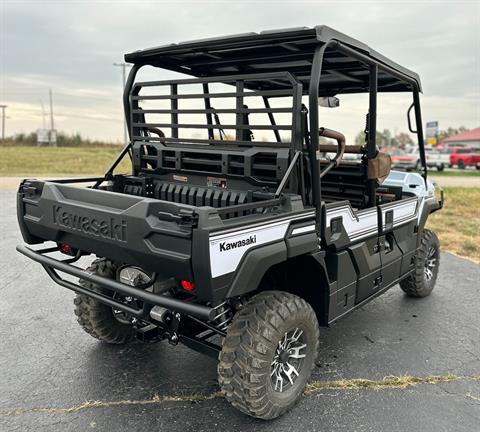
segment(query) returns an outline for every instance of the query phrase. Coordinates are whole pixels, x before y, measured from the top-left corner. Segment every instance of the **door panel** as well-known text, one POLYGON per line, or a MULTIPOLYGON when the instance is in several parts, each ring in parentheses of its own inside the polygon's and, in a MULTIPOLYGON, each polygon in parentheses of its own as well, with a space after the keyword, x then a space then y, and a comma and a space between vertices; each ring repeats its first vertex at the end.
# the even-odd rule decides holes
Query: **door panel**
POLYGON ((412 197, 390 203, 378 206, 379 238, 379 246, 382 269, 382 279, 381 286, 384 287, 388 286, 400 278, 403 274, 408 273, 412 267, 413 263, 412 257, 416 248, 416 238, 415 227, 417 223, 418 203, 418 198, 412 197))
POLYGON ((357 268, 357 272, 359 277, 357 283, 357 290, 356 303, 359 303, 379 290, 381 282, 381 263, 378 245, 378 239, 376 236, 372 238, 350 247, 349 249, 353 257, 354 262, 357 268))
POLYGON ((395 237, 395 231, 379 237, 380 257, 382 264, 382 269, 381 273, 382 277, 381 286, 384 287, 389 285, 399 278, 402 261, 402 252, 398 246, 395 237))

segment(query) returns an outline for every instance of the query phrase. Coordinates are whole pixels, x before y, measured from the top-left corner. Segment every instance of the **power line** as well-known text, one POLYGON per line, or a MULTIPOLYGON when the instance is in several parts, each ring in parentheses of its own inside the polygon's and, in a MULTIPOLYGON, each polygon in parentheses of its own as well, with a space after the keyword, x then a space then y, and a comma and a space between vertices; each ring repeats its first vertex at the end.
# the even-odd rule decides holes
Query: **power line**
MULTIPOLYGON (((70 92, 60 91, 56 90, 55 94, 71 98, 73 97, 79 99, 92 99, 108 101, 118 101, 117 97, 113 96, 110 97, 106 95, 105 96, 89 94, 77 94, 70 92)), ((44 89, 35 89, 31 90, 25 89, 17 90, 12 91, 10 90, 4 91, 0 91, 0 95, 11 95, 21 97, 26 96, 30 96, 32 92, 44 93, 48 90, 44 89)))
POLYGON ((43 129, 45 129, 45 114, 46 116, 44 104, 42 99, 40 100, 42 112, 42 121, 43 129))
POLYGON ((99 121, 106 121, 118 123, 122 123, 124 122, 123 118, 122 120, 118 120, 113 118, 99 118, 86 115, 74 114, 65 114, 63 113, 59 115, 59 117, 74 118, 90 120, 99 121))

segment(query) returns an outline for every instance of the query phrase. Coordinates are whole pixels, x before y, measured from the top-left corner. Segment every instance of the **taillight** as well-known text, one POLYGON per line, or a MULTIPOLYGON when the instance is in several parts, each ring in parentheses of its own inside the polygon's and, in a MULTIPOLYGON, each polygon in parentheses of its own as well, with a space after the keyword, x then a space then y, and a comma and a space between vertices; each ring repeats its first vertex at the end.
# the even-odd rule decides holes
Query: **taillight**
POLYGON ((195 283, 191 281, 183 280, 181 280, 180 283, 182 288, 187 291, 191 292, 195 290, 195 283))

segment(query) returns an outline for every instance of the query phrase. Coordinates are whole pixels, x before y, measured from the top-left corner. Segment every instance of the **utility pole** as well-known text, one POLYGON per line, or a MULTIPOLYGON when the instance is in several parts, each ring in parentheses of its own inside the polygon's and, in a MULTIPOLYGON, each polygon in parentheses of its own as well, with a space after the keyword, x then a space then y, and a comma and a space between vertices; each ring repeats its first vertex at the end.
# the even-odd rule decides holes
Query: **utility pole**
POLYGON ((42 112, 42 126, 44 130, 46 126, 45 120, 46 112, 45 114, 45 109, 43 101, 44 100, 40 100, 42 112))
MULTIPOLYGON (((120 63, 113 63, 114 66, 117 66, 122 68, 122 72, 123 84, 122 90, 124 90, 126 85, 126 69, 127 67, 131 67, 131 65, 124 62, 120 63)), ((128 144, 127 131, 127 126, 125 116, 123 115, 122 117, 124 125, 124 142, 126 146, 128 144)))
POLYGON ((5 110, 7 107, 7 105, 0 105, 0 107, 2 110, 2 141, 5 140, 5 110))
POLYGON ((55 141, 55 145, 53 142, 54 126, 53 106, 52 90, 50 89, 49 88, 49 92, 50 112, 50 126, 49 143, 50 145, 54 144, 56 147, 56 139, 55 141))

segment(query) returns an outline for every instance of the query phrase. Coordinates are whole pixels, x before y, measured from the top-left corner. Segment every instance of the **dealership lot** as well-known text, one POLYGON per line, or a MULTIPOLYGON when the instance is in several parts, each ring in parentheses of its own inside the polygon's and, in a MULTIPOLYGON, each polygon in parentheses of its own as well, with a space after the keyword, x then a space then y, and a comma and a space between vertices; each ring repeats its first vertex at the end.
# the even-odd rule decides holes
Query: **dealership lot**
POLYGON ((430 298, 415 300, 408 298, 396 287, 333 327, 322 331, 320 357, 312 380, 322 388, 306 395, 294 410, 272 423, 255 420, 242 415, 228 405, 217 393, 215 361, 180 346, 171 347, 166 343, 151 345, 134 344, 122 347, 105 346, 86 335, 75 322, 72 293, 55 285, 40 267, 15 252, 14 247, 21 239, 16 222, 14 192, 2 190, 0 194, 0 261, 4 275, 0 290, 0 328, 1 336, 0 365, 0 431, 159 430, 182 431, 223 430, 327 431, 346 430, 474 431, 480 423, 480 395, 479 296, 480 266, 446 253, 442 255, 441 271, 436 289, 430 298), (375 389, 370 386, 359 386, 355 379, 381 380, 386 376, 401 376, 406 374, 420 378, 440 376, 448 381, 402 388, 375 389), (322 385, 334 381, 337 385, 322 385), (348 380, 341 386, 339 380, 348 380))

